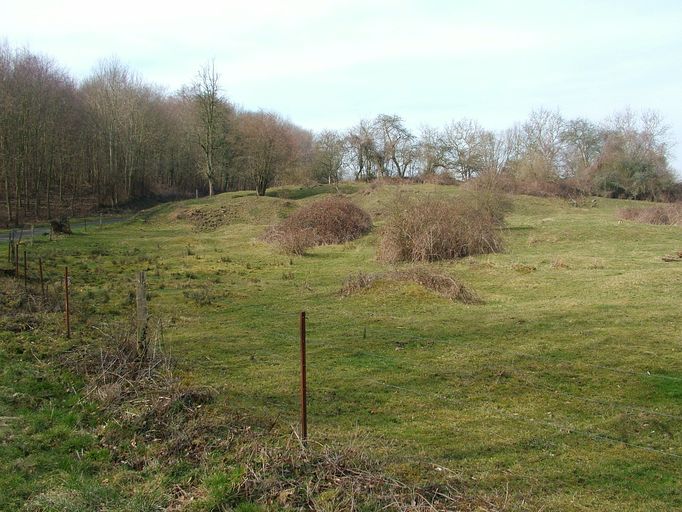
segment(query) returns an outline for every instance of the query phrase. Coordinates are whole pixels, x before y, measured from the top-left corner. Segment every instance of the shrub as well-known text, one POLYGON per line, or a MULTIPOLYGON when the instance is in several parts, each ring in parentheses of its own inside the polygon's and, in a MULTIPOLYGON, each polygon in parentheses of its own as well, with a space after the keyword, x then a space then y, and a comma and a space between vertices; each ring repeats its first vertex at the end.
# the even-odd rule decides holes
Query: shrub
POLYGON ((430 197, 411 197, 400 194, 390 207, 387 213, 378 252, 379 259, 388 262, 410 261, 417 262, 453 259, 476 254, 499 252, 503 246, 499 228, 503 221, 505 208, 499 208, 491 193, 490 197, 474 192, 459 200, 430 197))
POLYGON ((282 251, 289 254, 303 254, 308 248, 319 245, 344 243, 356 239, 370 231, 372 227, 372 222, 369 214, 345 198, 335 196, 316 201, 297 210, 279 224, 271 228, 265 235, 266 240, 279 246, 282 251))
POLYGON ((678 204, 663 205, 641 208, 624 208, 619 211, 619 217, 624 220, 657 225, 678 225, 682 224, 682 205, 678 204))
POLYGON ((466 203, 469 207, 490 218, 491 221, 498 225, 502 225, 506 214, 512 209, 512 204, 511 200, 505 191, 508 186, 508 179, 504 176, 494 172, 485 172, 466 183, 466 189, 469 193, 465 200, 466 203))

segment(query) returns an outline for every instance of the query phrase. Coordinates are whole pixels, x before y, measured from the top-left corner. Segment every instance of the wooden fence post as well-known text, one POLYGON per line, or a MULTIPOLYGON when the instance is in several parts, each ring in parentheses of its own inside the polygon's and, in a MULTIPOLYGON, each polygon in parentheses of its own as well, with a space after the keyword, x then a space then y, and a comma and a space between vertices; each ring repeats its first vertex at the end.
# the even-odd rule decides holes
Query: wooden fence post
POLYGON ((28 280, 27 273, 27 268, 28 270, 27 261, 27 249, 25 245, 23 253, 24 281, 24 287, 26 292, 27 290, 27 278, 28 280))
POLYGON ((44 280, 43 273, 43 267, 42 258, 39 258, 39 276, 40 280, 42 297, 44 303, 46 301, 46 297, 44 280))
POLYGON ((68 267, 65 267, 64 279, 65 299, 65 314, 66 330, 67 338, 71 338, 70 317, 69 290, 69 280, 68 267))
POLYGON ((146 295, 147 291, 146 282, 146 276, 144 271, 137 272, 136 289, 137 323, 137 351, 139 356, 143 356, 147 350, 147 338, 148 311, 146 295))

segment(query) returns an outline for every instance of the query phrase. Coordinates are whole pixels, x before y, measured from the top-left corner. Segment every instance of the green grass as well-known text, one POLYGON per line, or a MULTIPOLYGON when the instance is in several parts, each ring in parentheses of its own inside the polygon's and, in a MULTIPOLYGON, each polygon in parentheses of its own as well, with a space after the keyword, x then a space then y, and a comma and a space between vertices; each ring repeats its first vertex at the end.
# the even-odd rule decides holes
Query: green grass
MULTIPOLYGON (((344 278, 352 272, 387 270, 375 258, 377 232, 343 246, 322 246, 299 258, 282 255, 258 239, 267 225, 299 205, 333 189, 278 189, 264 199, 237 193, 157 207, 122 225, 105 226, 53 242, 41 241, 28 249, 32 258, 43 256, 51 282, 56 282, 68 263, 73 279, 76 330, 85 333, 96 322, 130 315, 133 272, 147 270, 152 314, 164 322, 167 343, 186 381, 219 389, 215 415, 242 410, 255 417, 277 419, 282 431, 297 423, 298 346, 297 341, 298 311, 306 310, 309 321, 310 436, 317 442, 340 441, 363 435, 390 471, 415 482, 449 478, 464 490, 489 495, 509 492, 511 510, 670 510, 682 507, 682 402, 682 367, 679 296, 682 292, 682 268, 660 257, 680 249, 680 228, 618 222, 616 210, 632 203, 601 199, 597 208, 573 208, 562 200, 516 197, 505 234, 506 252, 431 265, 468 283, 486 303, 462 306, 412 284, 381 282, 349 298, 338 295, 344 278), (230 219, 213 231, 200 230, 174 213, 187 208, 230 212, 230 219)), ((98 475, 108 463, 88 434, 79 435, 79 409, 61 387, 43 389, 35 383, 22 384, 14 373, 31 364, 31 356, 14 354, 3 341, 3 387, 31 396, 43 393, 61 415, 46 429, 37 427, 50 409, 21 406, 2 396, 0 416, 16 416, 24 427, 5 426, 22 434, 1 445, 1 477, 7 505, 49 489, 90 489, 115 505, 131 488, 101 484, 98 475), (36 462, 20 449, 26 443, 40 453, 36 462), (73 457, 76 450, 93 451, 94 460, 73 457)), ((343 191, 373 214, 380 226, 383 205, 395 195, 395 186, 373 188, 357 185, 343 191)), ((456 187, 410 186, 412 193, 458 195, 456 187)), ((230 490, 228 475, 206 477, 217 495, 230 490)))

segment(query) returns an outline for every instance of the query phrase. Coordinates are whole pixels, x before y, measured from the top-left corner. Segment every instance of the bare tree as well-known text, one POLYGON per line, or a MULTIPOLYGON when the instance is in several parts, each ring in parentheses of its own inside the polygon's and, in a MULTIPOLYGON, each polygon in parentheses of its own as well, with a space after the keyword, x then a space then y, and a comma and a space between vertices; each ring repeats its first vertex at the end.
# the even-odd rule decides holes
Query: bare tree
POLYGON ((442 132, 432 127, 424 126, 421 130, 420 136, 417 145, 417 155, 421 172, 424 176, 435 174, 437 170, 446 168, 447 164, 446 156, 447 151, 442 132))
POLYGON ((325 130, 318 134, 315 138, 315 153, 314 166, 313 170, 316 177, 320 180, 324 180, 331 184, 336 184, 341 178, 344 154, 344 142, 343 138, 337 131, 325 130))
POLYGON ((486 163, 486 140, 490 135, 476 121, 464 119, 457 122, 453 122, 446 126, 443 135, 443 142, 446 151, 445 155, 448 167, 455 172, 464 180, 470 179, 484 170, 486 163))
POLYGON ((226 142, 228 103, 221 97, 219 83, 219 76, 215 69, 214 61, 201 68, 191 88, 191 96, 195 105, 198 123, 196 137, 204 157, 203 172, 207 180, 209 192, 209 196, 213 196, 217 175, 217 170, 222 164, 221 158, 226 148, 226 142))
POLYGON ((576 177, 593 163, 601 151, 603 138, 599 128, 591 122, 582 118, 577 118, 566 122, 563 130, 561 134, 561 139, 563 146, 561 150, 560 163, 562 174, 567 177, 576 177))
POLYGON ((661 200, 674 183, 675 179, 669 165, 670 144, 668 127, 663 121, 660 115, 654 112, 643 112, 638 114, 628 109, 613 116, 607 120, 603 127, 604 146, 599 156, 589 170, 589 177, 593 187, 596 192, 616 197, 624 197, 636 199, 661 200))
POLYGON ((523 139, 524 150, 528 157, 542 162, 548 173, 556 173, 559 168, 559 158, 562 146, 562 135, 564 131, 565 123, 561 115, 558 111, 552 111, 545 109, 539 109, 532 112, 527 121, 523 124, 521 128, 523 139))
POLYGON ((346 156, 346 165, 356 180, 364 179, 368 181, 376 177, 377 172, 375 166, 377 150, 371 123, 363 119, 359 124, 350 129, 345 138, 346 156))
POLYGON ((374 142, 374 156, 380 176, 390 176, 394 172, 398 177, 405 178, 414 163, 417 155, 416 146, 414 142, 415 138, 405 126, 402 118, 396 115, 379 115, 374 121, 372 127, 374 142))
POLYGON ((238 158, 239 165, 251 180, 259 196, 264 196, 267 190, 281 174, 295 159, 295 144, 292 138, 291 125, 282 120, 277 114, 262 111, 255 113, 245 113, 240 115, 238 124, 239 134, 239 146, 240 154, 238 158))

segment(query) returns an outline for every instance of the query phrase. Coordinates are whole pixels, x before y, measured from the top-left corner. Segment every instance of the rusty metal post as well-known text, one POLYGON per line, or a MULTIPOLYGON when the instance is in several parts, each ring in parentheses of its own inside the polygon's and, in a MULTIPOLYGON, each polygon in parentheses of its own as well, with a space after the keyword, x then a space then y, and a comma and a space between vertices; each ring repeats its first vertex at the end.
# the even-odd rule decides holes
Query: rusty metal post
POLYGON ((302 441, 305 445, 307 441, 307 393, 306 370, 306 314, 304 311, 300 313, 300 346, 301 368, 301 382, 300 399, 301 403, 300 408, 301 436, 302 441))
POLYGON ((45 287, 44 282, 43 271, 43 267, 42 258, 39 258, 39 277, 40 279, 42 298, 44 302, 46 299, 45 287))
POLYGON ((65 269, 64 278, 65 300, 65 314, 66 330, 67 338, 71 338, 70 317, 69 292, 69 284, 68 265, 65 269))

